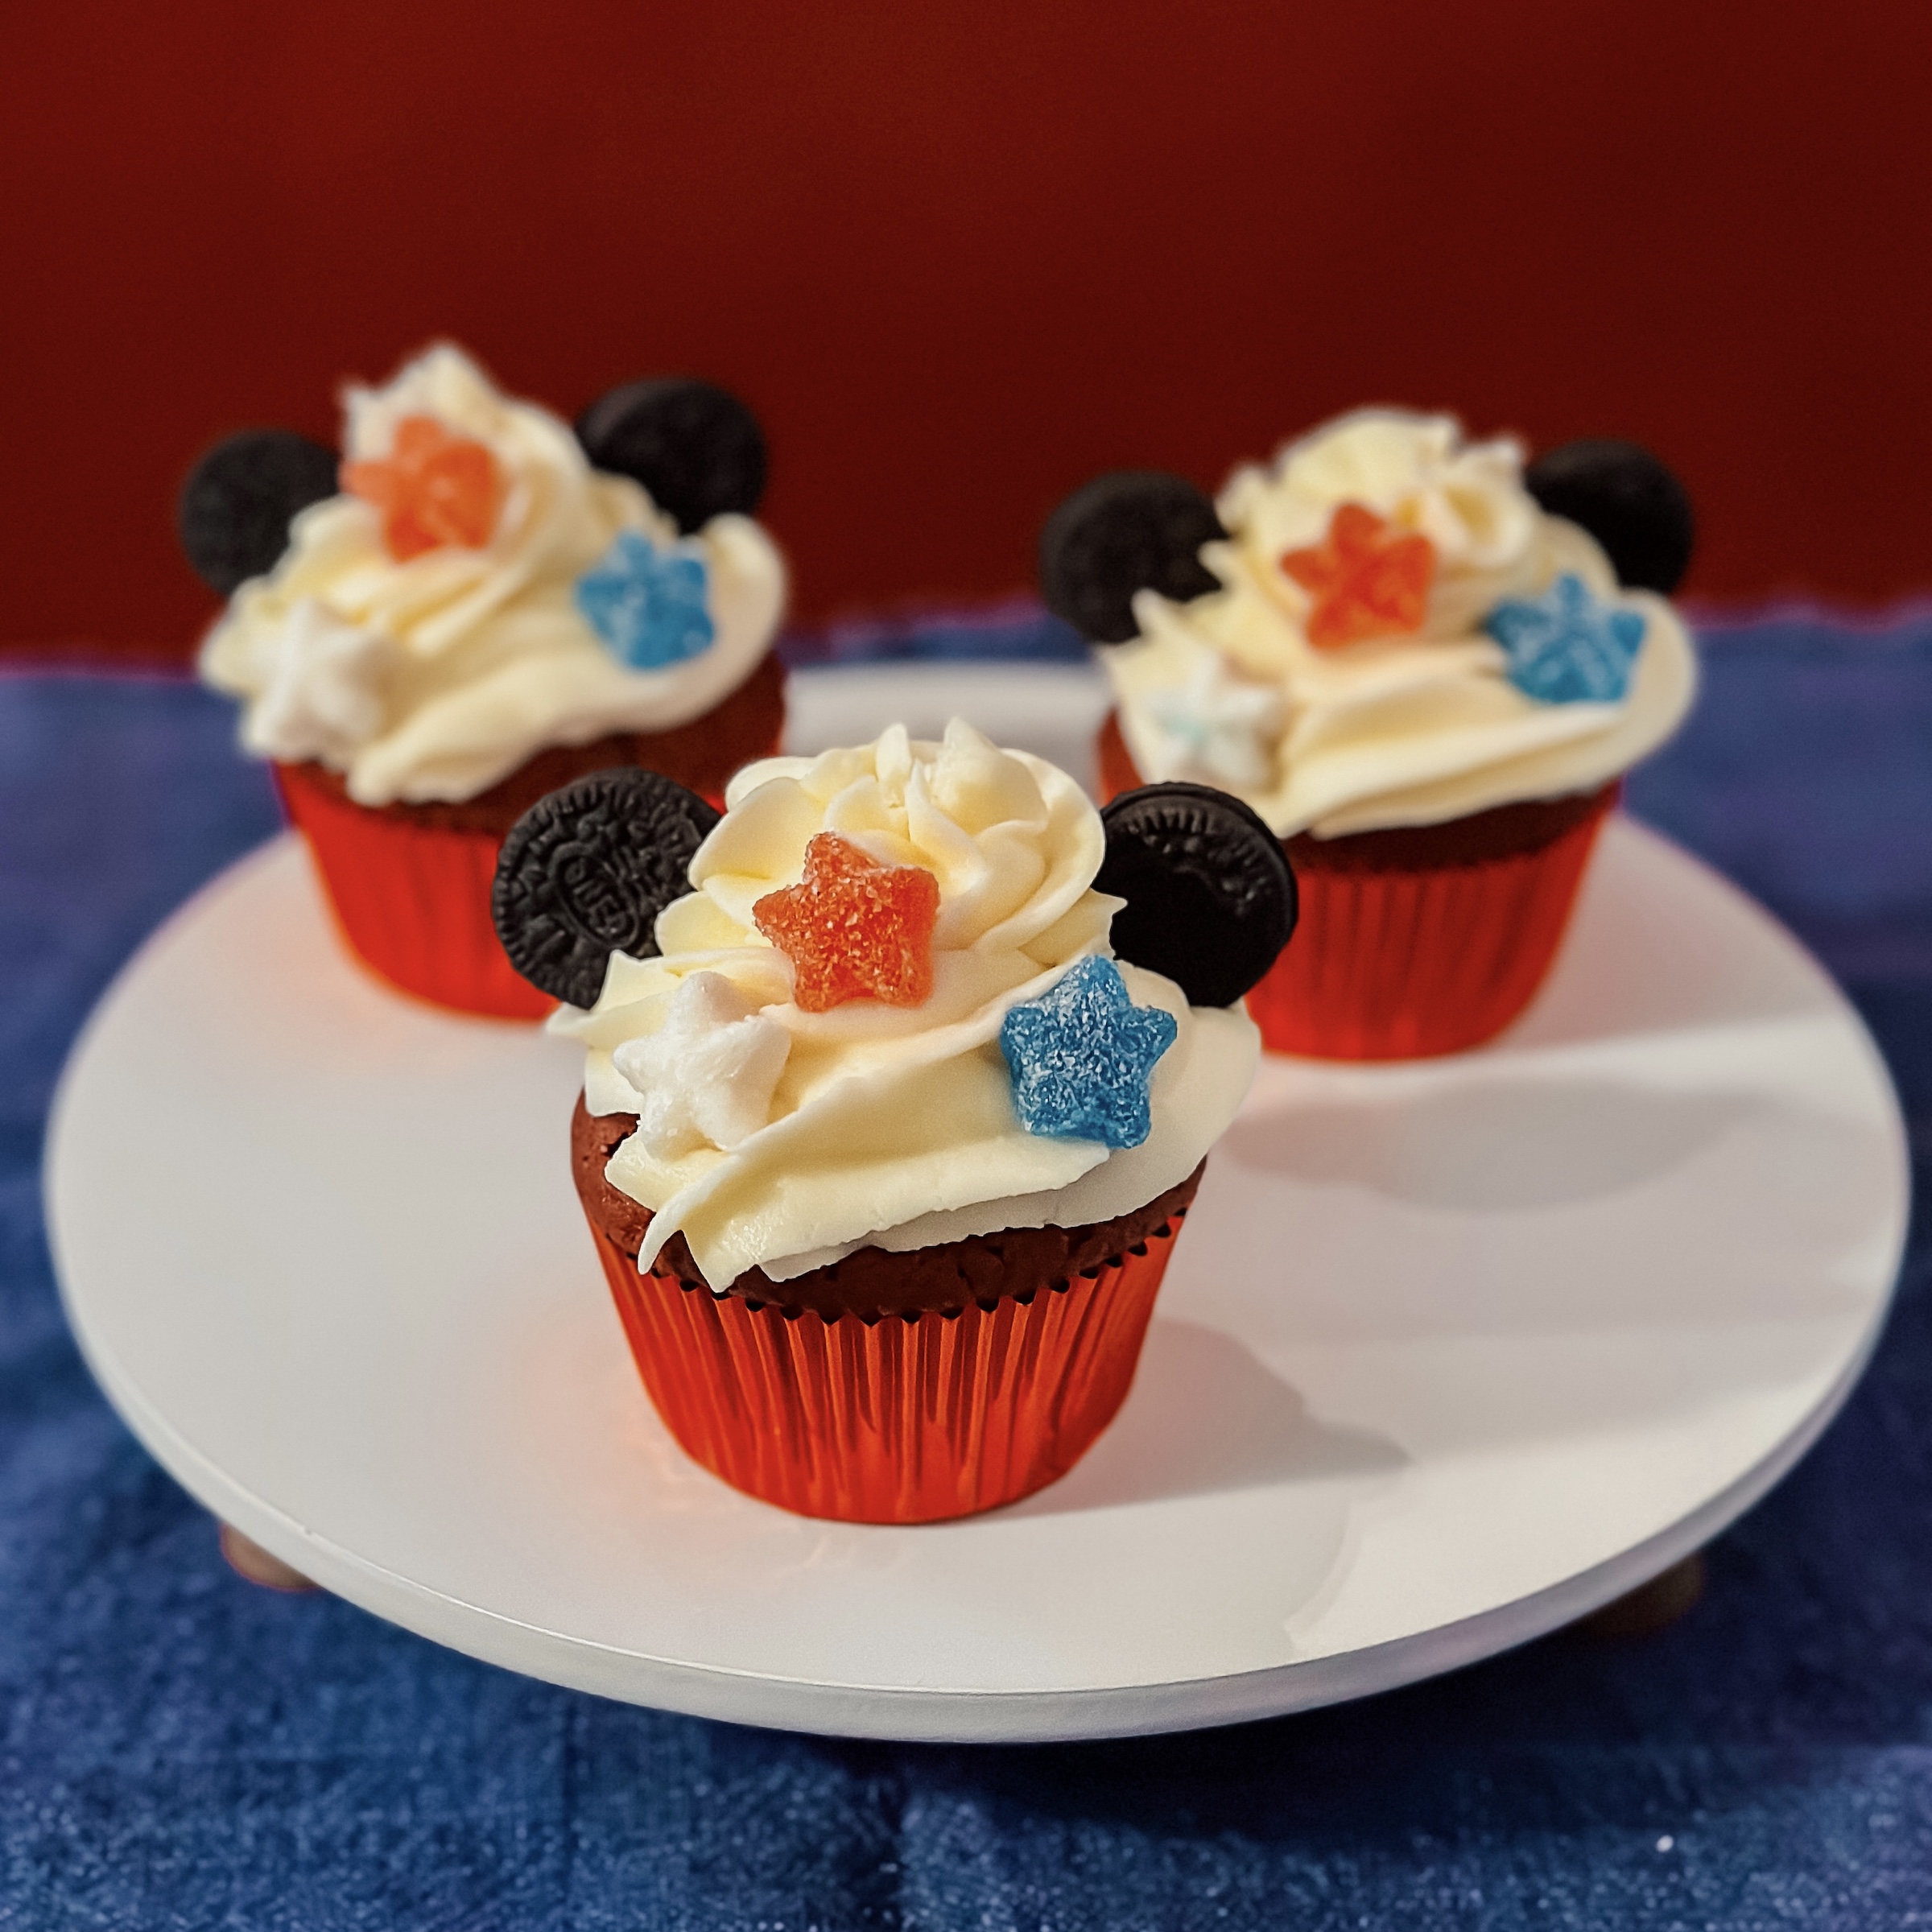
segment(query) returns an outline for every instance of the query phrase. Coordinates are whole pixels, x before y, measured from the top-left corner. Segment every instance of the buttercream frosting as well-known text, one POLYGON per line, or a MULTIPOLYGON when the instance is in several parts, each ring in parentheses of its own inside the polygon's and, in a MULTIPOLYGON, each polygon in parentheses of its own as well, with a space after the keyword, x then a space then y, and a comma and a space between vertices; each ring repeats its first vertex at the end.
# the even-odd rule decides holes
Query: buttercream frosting
POLYGON ((1522 484, 1522 448, 1508 438, 1472 445, 1452 418, 1375 409, 1348 415, 1285 448, 1271 464, 1238 469, 1216 502, 1228 540, 1205 545, 1200 556, 1222 588, 1184 603, 1143 589, 1133 600, 1139 634, 1103 654, 1128 751, 1148 782, 1185 778, 1220 785, 1246 799, 1280 836, 1309 831, 1320 836, 1447 821, 1503 803, 1592 790, 1618 775, 1675 730, 1695 693, 1696 661, 1686 629, 1662 597, 1620 588, 1600 546, 1579 526, 1544 513, 1522 484), (1513 682, 1511 656, 1484 625, 1500 605, 1540 597, 1567 576, 1604 606, 1641 617, 1642 634, 1622 696, 1610 701, 1542 702, 1513 682), (1414 628, 1326 646, 1312 640, 1319 594, 1283 561, 1317 553, 1346 505, 1357 506, 1394 538, 1426 538, 1434 563, 1414 628))
POLYGON ((658 957, 612 956, 601 997, 588 1012, 564 1007, 549 1024, 586 1046, 585 1103, 593 1114, 637 1113, 641 1126, 610 1157, 607 1178, 654 1215, 639 1265, 681 1229, 706 1280, 721 1288, 753 1266, 782 1281, 869 1244, 899 1252, 1012 1227, 1087 1225, 1131 1211, 1187 1177, 1232 1118, 1253 1074, 1259 1035, 1243 1010, 1191 1007, 1174 983, 1122 961, 1118 968, 1132 1002, 1172 1015, 1176 1037, 1153 1066, 1147 1137, 1131 1148, 1029 1133, 1018 1115, 999 1035, 1009 1011, 1048 992, 1083 959, 1111 957, 1108 926, 1121 902, 1093 890, 1104 844, 1098 813, 1067 775, 1027 753, 1002 750, 956 719, 939 742, 913 741, 898 726, 868 746, 756 763, 732 781, 726 814, 691 860, 691 893, 667 907, 656 924, 658 957), (808 841, 829 832, 882 865, 924 868, 939 884, 931 994, 915 1007, 860 997, 813 1013, 795 1003, 791 960, 761 934, 753 914, 757 902, 802 878, 808 841))
POLYGON ((316 758, 344 774, 350 797, 367 806, 473 798, 547 745, 581 744, 615 732, 667 730, 704 714, 741 685, 769 648, 783 610, 786 576, 779 551, 752 518, 724 514, 684 538, 634 481, 592 470, 569 426, 543 408, 504 397, 463 353, 447 345, 430 349, 383 388, 346 390, 344 451, 349 463, 379 464, 394 451, 401 425, 422 418, 489 452, 502 494, 485 543, 446 542, 397 559, 377 504, 345 493, 308 507, 292 522, 289 547, 272 572, 242 585, 204 644, 200 666, 208 682, 242 699, 242 741, 252 752, 291 762, 316 758), (593 626, 577 587, 587 576, 635 562, 640 540, 687 580, 701 566, 709 638, 672 662, 639 669, 593 626))

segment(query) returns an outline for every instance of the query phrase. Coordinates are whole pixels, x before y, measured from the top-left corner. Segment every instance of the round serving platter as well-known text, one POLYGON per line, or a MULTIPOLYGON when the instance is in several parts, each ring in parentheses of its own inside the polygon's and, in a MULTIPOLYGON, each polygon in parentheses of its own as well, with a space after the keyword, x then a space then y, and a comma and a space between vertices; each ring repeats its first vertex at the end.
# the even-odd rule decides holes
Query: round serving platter
MULTIPOLYGON (((1620 819, 1608 827, 1556 972, 1527 1016, 1491 1048, 1446 1061, 1378 1067, 1269 1059, 1209 1172, 1168 1276, 1134 1389, 1117 1422, 1071 1475, 1019 1505, 953 1524, 896 1530, 803 1520, 738 1496, 683 1457, 657 1420, 632 1368, 566 1170, 577 1053, 532 1029, 449 1017, 384 991, 338 949, 298 844, 284 837, 233 867, 151 938, 101 1002, 65 1070, 50 1131, 47 1216, 69 1316, 100 1383, 145 1445, 208 1508, 327 1588, 411 1630, 506 1667, 620 1699, 741 1722, 877 1737, 1018 1740, 1129 1734, 1251 1719, 1386 1690, 1526 1641, 1633 1589, 1699 1546, 1767 1490, 1814 1440, 1853 1385, 1880 1327, 1902 1249, 1909 1190, 1903 1127, 1882 1064, 1855 1013, 1796 943, 1736 890, 1652 833, 1620 819)), ((794 679, 793 742, 805 749, 866 738, 895 716, 930 733, 953 710, 1082 773, 1102 693, 1079 668, 957 667, 834 670, 794 679)))

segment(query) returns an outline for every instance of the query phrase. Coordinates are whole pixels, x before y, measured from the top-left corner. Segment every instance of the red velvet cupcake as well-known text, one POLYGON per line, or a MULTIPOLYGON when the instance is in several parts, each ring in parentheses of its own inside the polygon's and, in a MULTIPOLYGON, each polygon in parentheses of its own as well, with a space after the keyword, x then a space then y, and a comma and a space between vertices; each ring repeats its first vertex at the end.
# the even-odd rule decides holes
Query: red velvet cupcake
POLYGON ((1294 881, 1278 842, 1240 802, 1201 786, 1151 787, 1098 815, 1066 775, 1035 758, 1000 751, 956 720, 940 744, 914 743, 897 727, 870 746, 754 766, 733 781, 725 817, 646 774, 612 771, 578 782, 535 806, 506 841, 496 891, 498 930, 518 968, 566 1002, 551 1026, 587 1047, 585 1089, 570 1129, 572 1167, 600 1258, 644 1384, 671 1433, 693 1457, 737 1488, 794 1511, 852 1520, 910 1523, 968 1513, 1026 1495, 1073 1466, 1126 1396, 1154 1298, 1209 1150, 1246 1092, 1259 1041, 1238 1000, 1276 958, 1294 921, 1294 881))
POLYGON ((1250 803, 1291 852, 1303 892, 1301 938, 1249 1000, 1269 1049, 1352 1060, 1451 1053, 1493 1037, 1522 1011, 1554 963, 1595 839, 1629 766, 1675 730, 1694 696, 1696 662, 1686 632, 1663 597, 1687 564, 1692 528, 1683 492, 1657 460, 1629 444, 1570 444, 1525 470, 1514 442, 1466 445, 1454 421, 1376 410, 1345 418, 1232 478, 1216 504, 1180 478, 1137 472, 1101 477, 1063 503, 1042 536, 1042 583, 1050 605, 1100 646, 1117 702, 1098 747, 1104 791, 1188 778, 1226 787, 1250 803))
POLYGON ((285 432, 246 431, 208 452, 184 489, 180 524, 189 559, 230 603, 203 647, 202 675, 242 700, 244 746, 274 760, 285 807, 308 842, 337 924, 352 952, 392 985, 456 1010, 531 1019, 547 1008, 506 961, 489 919, 489 891, 502 839, 530 802, 572 776, 622 762, 648 766, 716 799, 738 766, 775 750, 783 725, 782 675, 770 650, 784 607, 784 565, 752 514, 763 485, 765 448, 756 423, 733 398, 700 382, 634 383, 609 392, 572 428, 537 407, 505 398, 460 351, 432 348, 381 390, 347 391, 345 458, 285 432))

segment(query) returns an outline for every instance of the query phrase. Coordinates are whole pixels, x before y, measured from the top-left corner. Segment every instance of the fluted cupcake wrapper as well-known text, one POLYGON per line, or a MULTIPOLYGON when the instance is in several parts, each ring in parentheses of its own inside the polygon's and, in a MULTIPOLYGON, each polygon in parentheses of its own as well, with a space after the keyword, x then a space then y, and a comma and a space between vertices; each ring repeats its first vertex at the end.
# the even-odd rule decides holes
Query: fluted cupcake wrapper
POLYGON ((1612 802, 1608 795, 1599 810, 1538 849, 1495 858, 1411 869, 1352 870, 1303 865, 1297 869, 1302 914, 1294 940, 1247 999, 1269 1050, 1342 1060, 1381 1060, 1437 1056, 1470 1048, 1495 1036, 1521 1013, 1546 977, 1563 936, 1593 844, 1612 802))
POLYGON ((857 1521, 909 1524, 958 1517, 1013 1501, 1050 1484, 1071 1468, 1114 1416, 1127 1393, 1178 1228, 1149 1237, 1108 1265, 1020 1299, 872 1319, 787 1311, 687 1286, 667 1270, 646 1272, 592 1224, 597 1249, 645 1385, 671 1433, 694 1459, 737 1488, 798 1513, 857 1521))
MULTIPOLYGON (((543 1018, 557 1003, 517 975, 496 935, 489 910, 497 862, 516 808, 507 809, 501 830, 421 824, 398 813, 360 807, 305 766, 277 762, 273 768, 287 815, 308 841, 339 930, 351 952, 379 976, 410 994, 455 1010, 508 1019, 543 1018)), ((721 810, 724 777, 713 774, 708 801, 721 810)), ((776 733, 757 755, 775 755, 781 739, 776 733)), ((580 774, 567 768, 557 782, 580 774)))
MULTIPOLYGON (((1407 866, 1322 863, 1318 840, 1291 844, 1299 896, 1299 918, 1292 941, 1246 1000, 1269 1051, 1341 1060, 1388 1060, 1439 1056, 1468 1049, 1494 1037, 1521 1013, 1546 977, 1564 935, 1596 838, 1619 791, 1615 785, 1605 787, 1591 810, 1539 846, 1502 856, 1407 866)), ((1143 784, 1112 713, 1096 745, 1101 791, 1105 799, 1143 784)))
POLYGON ((517 1020, 541 1019, 556 1003, 517 975, 500 945, 490 915, 491 893, 502 836, 489 832, 419 825, 364 807, 337 796, 299 766, 277 764, 275 774, 287 812, 308 842, 340 931, 351 951, 381 977, 411 995, 460 1011, 517 1020))

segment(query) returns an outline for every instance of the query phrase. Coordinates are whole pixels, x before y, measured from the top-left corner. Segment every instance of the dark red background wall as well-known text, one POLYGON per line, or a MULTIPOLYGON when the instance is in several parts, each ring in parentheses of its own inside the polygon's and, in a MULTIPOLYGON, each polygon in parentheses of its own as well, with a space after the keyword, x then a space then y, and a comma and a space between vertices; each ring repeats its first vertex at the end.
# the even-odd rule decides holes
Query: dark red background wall
POLYGON ((421 4, 105 6, 13 0, 0 27, 1 642, 184 650, 208 609, 171 547, 171 493, 196 449, 230 426, 280 420, 326 435, 341 376, 379 377, 432 333, 466 341, 512 386, 569 411, 612 379, 658 369, 706 373, 741 390, 765 416, 776 457, 767 514, 795 559, 801 615, 997 594, 1026 584, 1037 522, 1061 492, 1100 466, 1160 464, 1205 481, 1326 413, 1372 398, 1459 407, 1475 429, 1517 428, 1537 443, 1606 429, 1648 440, 1681 469, 1705 517, 1694 589, 1728 598, 1795 588, 1868 601, 1932 584, 1932 253, 1926 231, 1932 10, 1916 3, 1703 7, 1678 0, 1499 0, 1450 8, 1393 0, 1214 6, 1164 0, 857 0, 848 4, 421 4))

